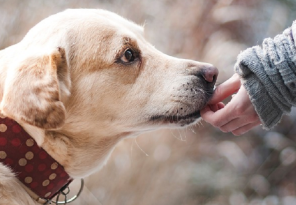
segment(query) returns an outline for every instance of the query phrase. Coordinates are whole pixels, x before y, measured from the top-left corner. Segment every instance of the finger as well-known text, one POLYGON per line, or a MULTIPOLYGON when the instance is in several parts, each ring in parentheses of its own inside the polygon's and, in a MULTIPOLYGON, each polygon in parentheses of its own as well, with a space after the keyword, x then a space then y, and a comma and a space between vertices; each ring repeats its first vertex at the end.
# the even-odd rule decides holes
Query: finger
POLYGON ((206 116, 210 115, 212 115, 210 114, 214 112, 212 111, 210 106, 208 105, 207 105, 201 110, 200 111, 201 117, 204 118, 204 117, 209 118, 206 116))
POLYGON ((207 105, 210 110, 214 112, 215 112, 225 107, 224 103, 220 102, 216 104, 209 104, 207 105))
POLYGON ((253 128, 261 124, 260 122, 254 122, 256 123, 251 123, 237 129, 233 131, 232 130, 233 135, 238 136, 244 134, 253 128))
POLYGON ((236 74, 235 73, 232 77, 220 85, 216 88, 213 96, 209 102, 209 104, 215 104, 219 102, 224 100, 226 98, 239 90, 240 86, 241 85, 239 76, 236 74))
POLYGON ((254 123, 258 123, 260 122, 257 118, 250 116, 241 116, 241 117, 231 120, 230 122, 222 126, 221 126, 220 130, 224 132, 231 132, 245 126, 246 125, 254 123))
POLYGON ((209 106, 207 106, 201 111, 201 115, 204 120, 214 126, 219 128, 228 123, 232 120, 238 117, 232 114, 233 110, 231 106, 227 106, 229 105, 228 103, 225 107, 215 112, 212 111, 209 106))
POLYGON ((218 104, 212 104, 208 105, 213 112, 217 112, 215 111, 220 110, 218 108, 218 104))
POLYGON ((213 112, 215 112, 225 107, 224 103, 220 102, 216 104, 210 104, 208 105, 213 112))
POLYGON ((225 107, 225 104, 222 102, 220 102, 216 105, 218 105, 218 110, 219 110, 225 107))

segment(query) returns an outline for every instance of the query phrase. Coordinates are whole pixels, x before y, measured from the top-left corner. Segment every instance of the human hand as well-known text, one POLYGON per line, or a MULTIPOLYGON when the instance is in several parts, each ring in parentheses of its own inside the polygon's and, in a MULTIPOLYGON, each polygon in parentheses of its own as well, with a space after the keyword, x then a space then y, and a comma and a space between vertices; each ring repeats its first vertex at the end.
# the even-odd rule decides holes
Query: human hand
POLYGON ((240 79, 238 75, 234 74, 233 76, 222 84, 217 87, 213 96, 206 107, 201 111, 201 115, 204 120, 209 123, 218 128, 224 132, 232 132, 235 136, 241 135, 247 132, 254 127, 261 124, 259 117, 256 112, 243 85, 241 85, 240 79), (237 92, 228 104, 224 105, 221 101, 228 97, 237 92))

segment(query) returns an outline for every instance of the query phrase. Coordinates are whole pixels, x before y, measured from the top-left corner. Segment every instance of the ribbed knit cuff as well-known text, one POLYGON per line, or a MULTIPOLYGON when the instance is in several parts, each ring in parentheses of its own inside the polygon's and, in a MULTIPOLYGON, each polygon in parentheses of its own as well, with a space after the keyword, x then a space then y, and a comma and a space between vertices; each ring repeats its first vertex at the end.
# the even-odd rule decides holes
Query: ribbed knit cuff
POLYGON ((250 99, 259 117, 261 122, 264 129, 270 129, 274 127, 281 119, 283 115, 283 113, 273 101, 269 95, 265 88, 256 75, 250 71, 247 66, 242 63, 239 58, 238 62, 241 62, 235 65, 235 70, 240 76, 242 80, 243 85, 247 91, 250 99))
POLYGON ((274 39, 268 38, 264 39, 262 46, 263 47, 257 46, 247 49, 239 54, 235 67, 235 71, 240 75, 243 86, 245 87, 254 106, 256 111, 259 116, 264 128, 269 129, 274 127, 281 119, 283 115, 290 112, 292 106, 296 106, 296 50, 294 37, 296 34, 296 23, 295 21, 291 28, 286 29, 283 34, 277 35, 274 39))

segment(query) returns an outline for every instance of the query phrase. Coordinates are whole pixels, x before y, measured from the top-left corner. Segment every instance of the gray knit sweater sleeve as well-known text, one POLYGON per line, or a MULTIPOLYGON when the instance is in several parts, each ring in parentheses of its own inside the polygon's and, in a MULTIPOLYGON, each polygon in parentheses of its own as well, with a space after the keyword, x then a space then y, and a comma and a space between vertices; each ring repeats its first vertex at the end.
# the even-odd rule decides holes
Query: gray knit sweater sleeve
POLYGON ((296 20, 292 26, 284 31, 283 34, 277 35, 274 39, 268 38, 263 41, 262 47, 256 46, 248 49, 239 54, 235 68, 235 72, 239 74, 243 84, 246 89, 264 128, 269 129, 275 126, 281 119, 283 115, 290 112, 292 106, 296 106, 296 51, 294 39, 296 36, 296 20))

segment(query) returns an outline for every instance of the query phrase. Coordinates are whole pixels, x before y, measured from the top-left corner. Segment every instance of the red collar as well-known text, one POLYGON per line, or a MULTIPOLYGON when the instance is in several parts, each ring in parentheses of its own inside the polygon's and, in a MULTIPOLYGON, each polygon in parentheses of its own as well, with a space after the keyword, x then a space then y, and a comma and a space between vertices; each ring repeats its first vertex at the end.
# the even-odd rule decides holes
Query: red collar
POLYGON ((20 181, 30 190, 42 199, 49 200, 59 193, 64 187, 71 183, 72 179, 66 172, 62 166, 48 154, 45 150, 38 146, 32 137, 16 122, 8 118, 0 118, 0 162, 10 167, 20 181))

